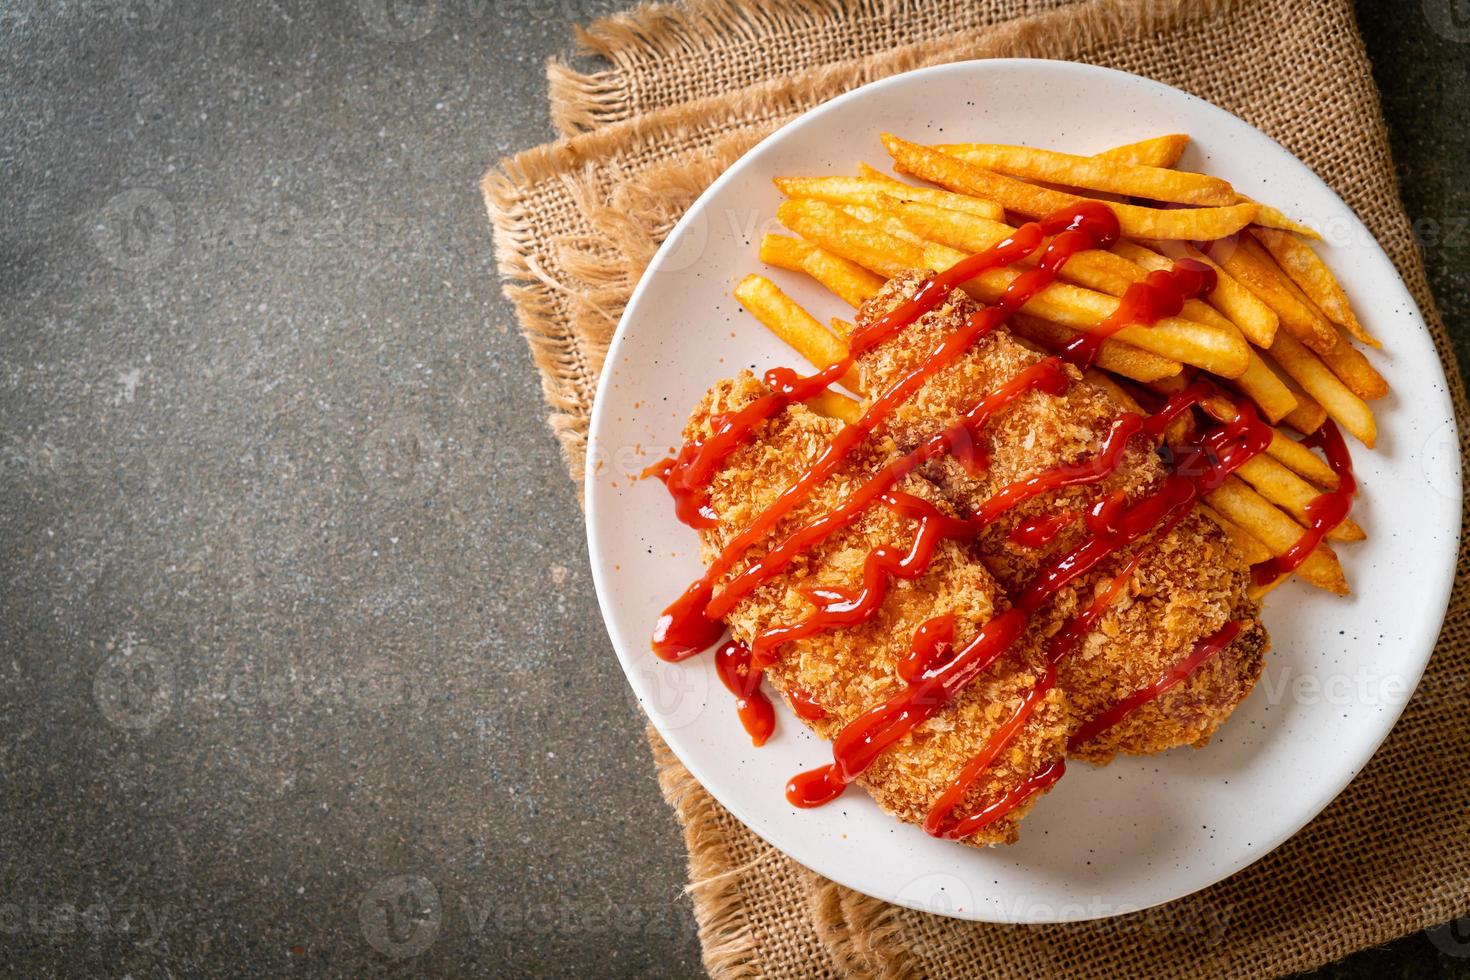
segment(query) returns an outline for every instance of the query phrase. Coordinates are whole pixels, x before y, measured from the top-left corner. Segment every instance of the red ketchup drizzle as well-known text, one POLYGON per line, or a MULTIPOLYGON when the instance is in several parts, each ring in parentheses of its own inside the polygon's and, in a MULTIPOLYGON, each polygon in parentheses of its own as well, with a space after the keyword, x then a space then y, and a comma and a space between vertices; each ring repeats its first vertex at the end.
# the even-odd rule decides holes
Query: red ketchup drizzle
POLYGON ((1150 685, 1128 696, 1080 727, 1069 740, 1069 748, 1075 748, 1091 740, 1124 720, 1141 706, 1158 697, 1190 676, 1203 662, 1229 645, 1241 631, 1240 622, 1231 621, 1213 634, 1198 641, 1186 657, 1159 677, 1150 685))
POLYGON ((1255 566, 1252 572, 1257 585, 1268 584, 1298 568, 1322 542, 1328 534, 1345 520, 1351 507, 1356 485, 1350 453, 1336 424, 1329 419, 1316 431, 1300 440, 1307 446, 1322 449, 1330 467, 1338 479, 1337 489, 1320 493, 1305 505, 1309 526, 1287 551, 1255 566))
MULTIPOLYGON (((710 646, 722 635, 721 609, 712 607, 713 588, 749 547, 763 539, 787 513, 839 467, 849 453, 926 381, 964 353, 979 338, 997 327, 1054 279, 1067 260, 1079 251, 1109 247, 1120 237, 1117 219, 1108 207, 1094 202, 1085 202, 1040 221, 1027 223, 1005 240, 930 277, 907 301, 851 334, 848 356, 805 379, 786 367, 768 370, 765 381, 775 391, 715 427, 717 431, 700 445, 684 447, 667 469, 666 481, 677 498, 688 487, 704 486, 726 456, 751 436, 759 424, 777 414, 792 401, 815 397, 846 373, 858 357, 941 304, 955 288, 987 270, 1012 265, 1038 250, 1048 235, 1054 236, 1036 267, 1020 274, 1008 287, 999 304, 971 316, 964 327, 950 334, 920 366, 899 379, 874 400, 858 421, 843 427, 820 457, 742 532, 730 541, 702 576, 665 610, 656 624, 651 646, 656 656, 676 662, 710 646)), ((683 503, 683 510, 698 520, 709 519, 704 501, 683 503)))
POLYGON ((885 545, 873 550, 865 559, 863 588, 854 594, 837 588, 816 588, 803 593, 818 609, 793 625, 770 627, 756 637, 753 648, 757 664, 769 665, 774 650, 785 642, 809 636, 830 628, 857 625, 874 615, 886 594, 892 576, 910 579, 918 577, 931 563, 940 538, 976 535, 1012 507, 1046 492, 1063 487, 1098 482, 1117 470, 1129 440, 1144 424, 1139 416, 1127 413, 1114 421, 1098 453, 1085 464, 1062 465, 1007 485, 986 500, 972 516, 963 520, 946 517, 930 503, 908 494, 889 492, 882 497, 891 508, 919 520, 919 529, 909 553, 901 556, 885 545))
POLYGON ((856 518, 877 500, 886 499, 890 488, 923 463, 957 447, 966 452, 974 453, 986 423, 997 412, 1027 392, 1037 390, 1056 395, 1065 391, 1068 381, 1059 359, 1048 358, 1025 369, 1009 382, 980 400, 956 423, 928 440, 917 449, 891 462, 847 497, 831 512, 789 534, 761 558, 730 581, 709 605, 708 615, 717 617, 725 615, 743 595, 781 571, 798 555, 856 518))
POLYGON ((1041 549, 1052 543, 1065 528, 1077 520, 1080 515, 1072 512, 1062 512, 1055 514, 1038 516, 1026 520, 1013 529, 1008 536, 1009 542, 1017 546, 1035 550, 1041 549))
POLYGON ((1116 309, 1092 330, 1077 336, 1063 347, 1063 356, 1084 370, 1092 366, 1106 340, 1130 324, 1153 324, 1164 318, 1176 316, 1181 312, 1185 300, 1206 295, 1214 291, 1218 282, 1215 270, 1207 264, 1188 258, 1177 260, 1169 270, 1157 270, 1149 273, 1146 278, 1129 286, 1116 309))
POLYGON ((802 688, 793 688, 788 694, 788 700, 794 712, 799 718, 810 721, 821 720, 827 718, 827 713, 808 691, 802 688))
POLYGON ((772 704, 761 689, 762 670, 751 662, 749 651, 744 644, 732 640, 721 646, 716 653, 715 660, 717 672, 724 685, 736 698, 737 713, 753 744, 759 748, 774 730, 775 717, 772 704))
MULTIPOLYGON (((1187 513, 1199 496, 1218 487, 1230 473, 1269 445, 1272 433, 1246 404, 1240 406, 1235 419, 1204 435, 1199 446, 1185 449, 1176 460, 1177 467, 1158 488, 1129 507, 1117 496, 1098 503, 1088 515, 1089 536, 1035 577, 1016 601, 1016 607, 989 621, 951 660, 916 677, 898 694, 855 719, 833 741, 833 764, 798 775, 788 785, 788 801, 801 807, 833 799, 885 749, 934 715, 957 691, 997 659, 1025 629, 1030 616, 1070 582, 1092 570, 1106 558, 1158 528, 1169 529, 1187 513)), ((967 767, 936 804, 925 823, 947 836, 972 834, 1014 809, 1026 797, 1006 798, 947 828, 943 824, 952 807, 1021 728, 1007 724, 981 749, 987 763, 967 767)), ((1161 410, 1140 425, 1155 440, 1174 418, 1210 394, 1207 388, 1198 384, 1173 395, 1161 410)), ((1083 630, 1065 628, 1050 652, 1052 663, 1067 651, 1083 630)), ((1109 588, 1108 602, 1118 594, 1126 577, 1119 574, 1109 588)), ((1040 696, 1028 696, 1021 709, 1029 716, 1040 696)), ((1061 777, 1050 765, 1031 779, 1061 777)), ((1048 686, 1053 676, 1049 669, 1037 687, 1048 686)), ((1095 620, 1105 605, 1083 612, 1095 620)))

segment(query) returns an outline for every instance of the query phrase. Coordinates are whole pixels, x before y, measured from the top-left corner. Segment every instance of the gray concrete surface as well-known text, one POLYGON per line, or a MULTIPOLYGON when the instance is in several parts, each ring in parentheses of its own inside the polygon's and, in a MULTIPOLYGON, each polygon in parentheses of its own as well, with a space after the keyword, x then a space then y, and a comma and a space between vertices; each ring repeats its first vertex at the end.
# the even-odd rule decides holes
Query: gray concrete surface
MULTIPOLYGON (((231 4, 155 0, 10 1, 0 16, 0 626, 0 973, 19 976, 366 975, 691 975, 700 972, 676 829, 652 779, 639 718, 608 647, 592 595, 576 501, 543 421, 536 375, 497 286, 476 178, 497 157, 548 138, 541 61, 566 45, 568 25, 607 9, 613 0, 453 0, 384 6, 383 0, 244 0, 231 4)), ((1434 284, 1465 344, 1467 54, 1470 30, 1446 0, 1362 6, 1414 214, 1423 220, 1434 284)), ((1464 932, 1415 937, 1351 959, 1323 975, 1470 975, 1464 932)))

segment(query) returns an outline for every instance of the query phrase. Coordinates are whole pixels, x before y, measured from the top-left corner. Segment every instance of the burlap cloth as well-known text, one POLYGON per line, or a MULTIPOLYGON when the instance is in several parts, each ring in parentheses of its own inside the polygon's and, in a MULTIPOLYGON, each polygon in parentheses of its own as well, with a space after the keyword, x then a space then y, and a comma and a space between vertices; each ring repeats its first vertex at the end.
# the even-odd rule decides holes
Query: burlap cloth
MULTIPOLYGON (((1398 195, 1375 87, 1348 0, 696 0, 689 6, 651 6, 591 25, 579 39, 608 66, 589 75, 551 64, 551 114, 565 138, 502 162, 484 181, 501 273, 535 357, 572 476, 580 482, 590 409, 598 373, 619 313, 658 243, 703 188, 755 141, 805 109, 869 80, 923 65, 980 57, 1027 56, 1087 61, 1150 76, 1224 106, 1279 140, 1329 182, 1377 235, 1425 312, 1450 374, 1462 434, 1467 432, 1464 391, 1398 195)), ((719 806, 651 734, 661 782, 688 842, 692 896, 707 967, 715 976, 1272 975, 1304 969, 1470 912, 1470 796, 1466 762, 1470 611, 1463 549, 1449 616, 1426 679, 1386 744, 1347 790, 1301 833, 1254 866, 1195 896, 1135 915, 1068 926, 1022 927, 966 923, 889 906, 823 880, 764 844, 719 806)))

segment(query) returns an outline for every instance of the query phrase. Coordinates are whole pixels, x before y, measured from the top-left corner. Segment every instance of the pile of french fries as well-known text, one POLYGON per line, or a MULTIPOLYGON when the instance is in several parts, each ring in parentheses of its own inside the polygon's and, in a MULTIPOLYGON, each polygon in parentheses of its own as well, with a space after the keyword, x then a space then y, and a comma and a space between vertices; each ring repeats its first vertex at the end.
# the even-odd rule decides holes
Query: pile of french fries
MULTIPOLYGON (((1369 448, 1376 439, 1376 423, 1368 402, 1386 395, 1389 386, 1354 343, 1382 346, 1356 318, 1340 285, 1309 242, 1321 238, 1314 230, 1238 193, 1223 179, 1175 169, 1190 137, 1170 134, 1083 157, 1021 146, 978 144, 922 145, 883 135, 895 171, 925 183, 916 185, 862 164, 856 176, 781 177, 775 183, 786 196, 777 217, 795 235, 766 234, 760 245, 760 260, 769 266, 809 276, 853 309, 874 295, 888 278, 908 270, 942 270, 1007 238, 1019 226, 1090 198, 1108 203, 1119 219, 1123 237, 1112 249, 1081 252, 1009 322, 1014 335, 1039 349, 1053 351, 1107 318, 1130 285, 1186 256, 1213 266, 1219 283, 1210 295, 1186 302, 1179 315, 1150 326, 1127 327, 1107 339, 1089 376, 1126 407, 1141 411, 1134 393, 1140 387, 1167 395, 1203 378, 1250 400, 1277 431, 1271 447, 1208 496, 1205 508, 1253 564, 1287 551, 1303 534, 1308 502, 1338 481, 1323 459, 1282 430, 1312 433, 1329 417, 1369 448)), ((825 326, 763 275, 749 275, 737 284, 734 295, 766 327, 818 368, 843 358, 852 324, 837 317, 825 326)), ((1341 595, 1349 592, 1343 569, 1330 544, 1325 541, 1295 573, 1314 585, 1341 595)), ((863 393, 852 375, 843 381, 855 398, 832 392, 811 403, 816 410, 851 422, 861 414, 863 393)), ((1005 267, 985 272, 962 287, 981 303, 995 302, 1020 271, 1005 267)), ((1329 541, 1361 540, 1365 532, 1349 519, 1329 534, 1329 541)), ((1220 419, 1234 413, 1234 402, 1223 394, 1204 410, 1220 419)))

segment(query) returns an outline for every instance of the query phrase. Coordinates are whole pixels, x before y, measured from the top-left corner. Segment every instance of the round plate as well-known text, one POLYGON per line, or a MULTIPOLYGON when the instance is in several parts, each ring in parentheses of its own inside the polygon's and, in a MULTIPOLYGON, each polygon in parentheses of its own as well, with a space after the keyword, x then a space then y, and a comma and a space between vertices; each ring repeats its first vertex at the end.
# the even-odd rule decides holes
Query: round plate
POLYGON ((1461 492, 1457 436, 1444 373, 1420 313, 1387 257, 1343 202, 1301 162, 1260 132, 1216 106, 1154 81, 1092 66, 1040 60, 987 60, 930 68, 876 82, 816 108, 760 143, 712 185, 671 233, 633 295, 608 353, 593 414, 586 493, 590 556, 600 604, 623 667, 643 707, 677 756, 715 797, 756 833, 810 869, 871 896, 928 911, 983 921, 1056 922, 1103 917, 1140 909, 1196 892, 1263 857, 1313 818, 1361 769, 1391 728, 1422 674, 1445 613, 1458 543, 1461 492), (1019 844, 982 850, 937 840, 881 812, 860 790, 818 810, 797 810, 784 801, 783 784, 794 773, 830 761, 830 749, 780 706, 777 735, 753 749, 707 655, 672 666, 649 653, 649 633, 662 608, 701 572, 695 533, 677 522, 663 486, 636 474, 678 442, 687 413, 717 378, 801 361, 738 307, 730 288, 749 271, 767 273, 820 319, 851 312, 801 276, 763 267, 756 255, 761 233, 778 229, 776 175, 852 174, 860 160, 888 169, 879 134, 887 130, 920 142, 994 141, 1087 153, 1165 133, 1187 132, 1194 140, 1180 167, 1225 177, 1237 188, 1323 230, 1325 256, 1363 319, 1387 344, 1369 355, 1396 392, 1374 405, 1381 431, 1375 452, 1353 444, 1363 492, 1355 514, 1370 540, 1339 548, 1354 594, 1341 599, 1291 581, 1269 597, 1265 618, 1275 645, 1259 685, 1207 748, 1118 761, 1102 769, 1077 764, 1023 822, 1019 844))

